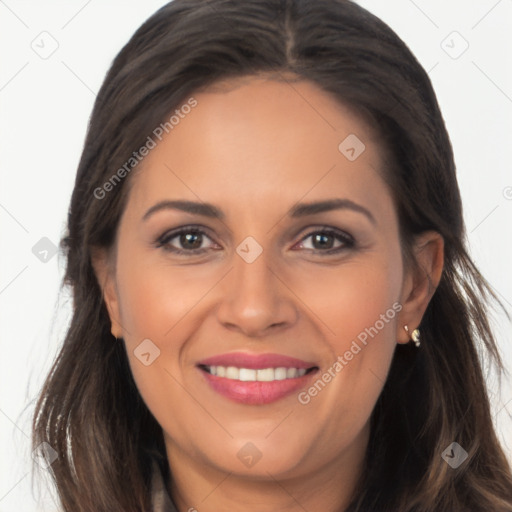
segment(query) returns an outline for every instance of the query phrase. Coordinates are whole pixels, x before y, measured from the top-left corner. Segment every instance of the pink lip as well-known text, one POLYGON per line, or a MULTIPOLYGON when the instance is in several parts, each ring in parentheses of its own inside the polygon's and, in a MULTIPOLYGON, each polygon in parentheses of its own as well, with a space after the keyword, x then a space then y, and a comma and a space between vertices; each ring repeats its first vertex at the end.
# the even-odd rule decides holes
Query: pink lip
MULTIPOLYGON (((271 403, 297 392, 307 384, 317 370, 312 371, 301 377, 267 382, 234 380, 212 375, 203 369, 199 369, 208 383, 214 391, 235 402, 251 405, 262 405, 271 403)), ((231 353, 211 357, 200 362, 197 366, 233 366, 241 368, 257 369, 274 368, 282 367, 287 368, 301 368, 308 369, 316 366, 315 364, 294 358, 277 354, 261 354, 231 353)))
POLYGON ((211 357, 201 361, 197 364, 208 366, 234 366, 240 368, 256 369, 275 368, 281 367, 288 368, 308 369, 317 365, 312 362, 308 362, 291 357, 278 354, 267 353, 261 354, 251 354, 239 352, 234 352, 211 357))

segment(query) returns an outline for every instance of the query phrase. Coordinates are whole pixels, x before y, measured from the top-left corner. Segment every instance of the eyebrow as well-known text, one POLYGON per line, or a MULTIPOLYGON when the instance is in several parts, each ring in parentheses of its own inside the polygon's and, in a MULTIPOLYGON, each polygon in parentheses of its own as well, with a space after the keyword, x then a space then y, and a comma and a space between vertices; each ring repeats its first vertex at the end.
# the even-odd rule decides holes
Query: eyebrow
MULTIPOLYGON (((335 210, 351 210, 362 214, 368 218, 372 224, 377 225, 376 220, 372 213, 366 208, 348 199, 341 199, 337 198, 314 202, 297 204, 289 210, 288 215, 292 218, 300 218, 325 212, 335 210)), ((221 209, 210 203, 198 202, 183 200, 166 200, 158 203, 147 210, 142 219, 145 222, 150 216, 159 211, 171 209, 221 220, 225 220, 225 215, 221 209)))
POLYGON ((297 218, 324 212, 335 210, 351 210, 365 215, 372 224, 376 225, 377 223, 375 218, 371 212, 366 208, 348 199, 331 199, 323 201, 299 204, 295 206, 290 210, 289 215, 293 218, 297 218))

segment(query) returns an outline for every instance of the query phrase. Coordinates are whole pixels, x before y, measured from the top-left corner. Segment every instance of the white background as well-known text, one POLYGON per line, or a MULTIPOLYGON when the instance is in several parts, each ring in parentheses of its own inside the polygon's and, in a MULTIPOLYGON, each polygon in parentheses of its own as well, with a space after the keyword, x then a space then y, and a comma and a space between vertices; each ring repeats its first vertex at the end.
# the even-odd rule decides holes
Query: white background
MULTIPOLYGON (((88 121, 95 95, 113 58, 141 23, 166 1, 158 0, 132 1, 65 0, 44 1, 0 0, 0 144, 0 242, 0 512, 47 512, 58 510, 47 491, 31 477, 30 422, 33 402, 60 344, 71 312, 67 292, 59 293, 64 266, 58 255, 43 263, 32 252, 32 247, 44 236, 57 245, 64 231, 67 209, 88 121), (56 51, 45 60, 32 49, 38 44, 48 49, 58 44, 56 51)), ((431 77, 453 143, 472 257, 512 313, 512 228, 512 141, 512 76, 510 56, 512 48, 512 0, 391 0, 363 0, 359 3, 388 23, 409 46, 431 77), (454 58, 465 46, 464 39, 470 46, 459 58, 454 58)), ((512 379, 506 378, 499 395, 495 380, 490 380, 494 416, 507 454, 512 461, 512 379)), ((501 314, 496 315, 495 327, 508 369, 512 370, 512 324, 501 314)))

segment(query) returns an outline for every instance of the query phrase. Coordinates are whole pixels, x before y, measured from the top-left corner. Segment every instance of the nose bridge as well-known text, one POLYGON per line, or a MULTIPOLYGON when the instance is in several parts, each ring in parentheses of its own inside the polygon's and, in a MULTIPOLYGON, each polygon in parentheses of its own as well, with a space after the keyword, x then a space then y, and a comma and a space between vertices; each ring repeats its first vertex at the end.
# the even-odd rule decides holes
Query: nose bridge
POLYGON ((264 310, 272 307, 277 293, 276 286, 275 277, 271 269, 270 250, 265 250, 253 237, 249 237, 236 248, 237 253, 234 259, 233 280, 233 296, 237 298, 237 303, 256 310, 264 310))
POLYGON ((271 326, 290 322, 294 320, 295 311, 284 286, 277 277, 271 259, 271 250, 267 250, 252 237, 247 237, 236 249, 233 261, 233 268, 229 281, 225 287, 221 306, 218 311, 219 321, 227 325, 236 326, 247 333, 257 334, 271 326))

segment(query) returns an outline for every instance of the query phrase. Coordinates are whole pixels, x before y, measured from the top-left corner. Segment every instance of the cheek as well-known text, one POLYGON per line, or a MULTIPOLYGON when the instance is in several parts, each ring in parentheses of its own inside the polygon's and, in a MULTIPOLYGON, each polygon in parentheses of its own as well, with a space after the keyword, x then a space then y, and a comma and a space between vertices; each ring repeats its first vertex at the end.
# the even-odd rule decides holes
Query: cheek
POLYGON ((385 350, 390 338, 394 338, 396 319, 397 307, 393 308, 399 297, 399 290, 396 279, 383 268, 366 267, 358 269, 352 269, 340 284, 340 289, 337 316, 333 316, 337 336, 333 342, 336 346, 338 354, 350 349, 352 342, 357 340, 361 346, 370 350, 365 350, 368 354, 385 350), (370 344, 373 339, 379 340, 379 344, 370 344))
POLYGON ((341 354, 350 348, 351 341, 357 339, 363 343, 378 336, 379 339, 394 338, 397 312, 402 308, 397 302, 400 296, 402 275, 400 268, 401 261, 398 256, 397 263, 391 263, 392 259, 381 253, 371 255, 331 269, 319 268, 302 273, 306 277, 296 278, 294 289, 299 297, 305 297, 304 302, 308 309, 316 314, 317 323, 335 354, 341 354))
POLYGON ((157 344, 162 343, 170 338, 182 320, 190 313, 201 298, 215 282, 204 275, 202 271, 191 267, 172 267, 161 263, 153 265, 151 261, 145 262, 141 258, 138 263, 132 264, 128 261, 118 260, 118 274, 119 306, 122 325, 128 334, 127 338, 133 343, 140 342, 139 337, 154 339, 157 344))
POLYGON ((200 416, 201 410, 195 410, 195 404, 182 388, 182 370, 181 365, 186 356, 187 341, 198 325, 194 320, 194 313, 200 310, 200 300, 218 281, 217 273, 211 270, 207 272, 197 266, 171 266, 162 261, 156 262, 141 253, 137 254, 133 249, 137 245, 132 241, 132 250, 119 251, 119 257, 117 263, 117 274, 120 320, 125 333, 124 340, 131 370, 139 391, 145 402, 160 423, 164 423, 170 419, 163 411, 178 410, 191 410, 200 416), (150 355, 142 358, 153 362, 146 366, 139 356, 149 352, 150 355), (149 339, 154 346, 143 340, 149 339), (139 347, 146 346, 143 352, 139 347))
POLYGON ((309 288, 308 305, 312 311, 318 312, 319 321, 330 357, 318 377, 322 382, 306 391, 302 398, 319 422, 329 425, 335 438, 338 432, 344 431, 348 437, 339 438, 340 444, 356 435, 367 421, 385 382, 396 344, 397 318, 402 306, 399 302, 402 276, 400 254, 390 254, 388 258, 384 251, 338 268, 329 274, 325 272, 310 276, 304 286, 303 293, 309 288))
POLYGON ((185 422, 185 427, 168 412, 177 410, 187 411, 187 415, 200 415, 201 411, 183 388, 180 364, 182 348, 186 343, 189 333, 183 331, 192 308, 205 292, 201 290, 205 284, 192 279, 188 283, 182 277, 186 273, 171 267, 146 263, 142 258, 134 257, 134 253, 125 251, 131 258, 118 258, 117 273, 120 317, 125 334, 124 339, 130 367, 140 395, 151 412, 166 431, 172 431, 176 437, 185 440, 193 422, 185 422))

